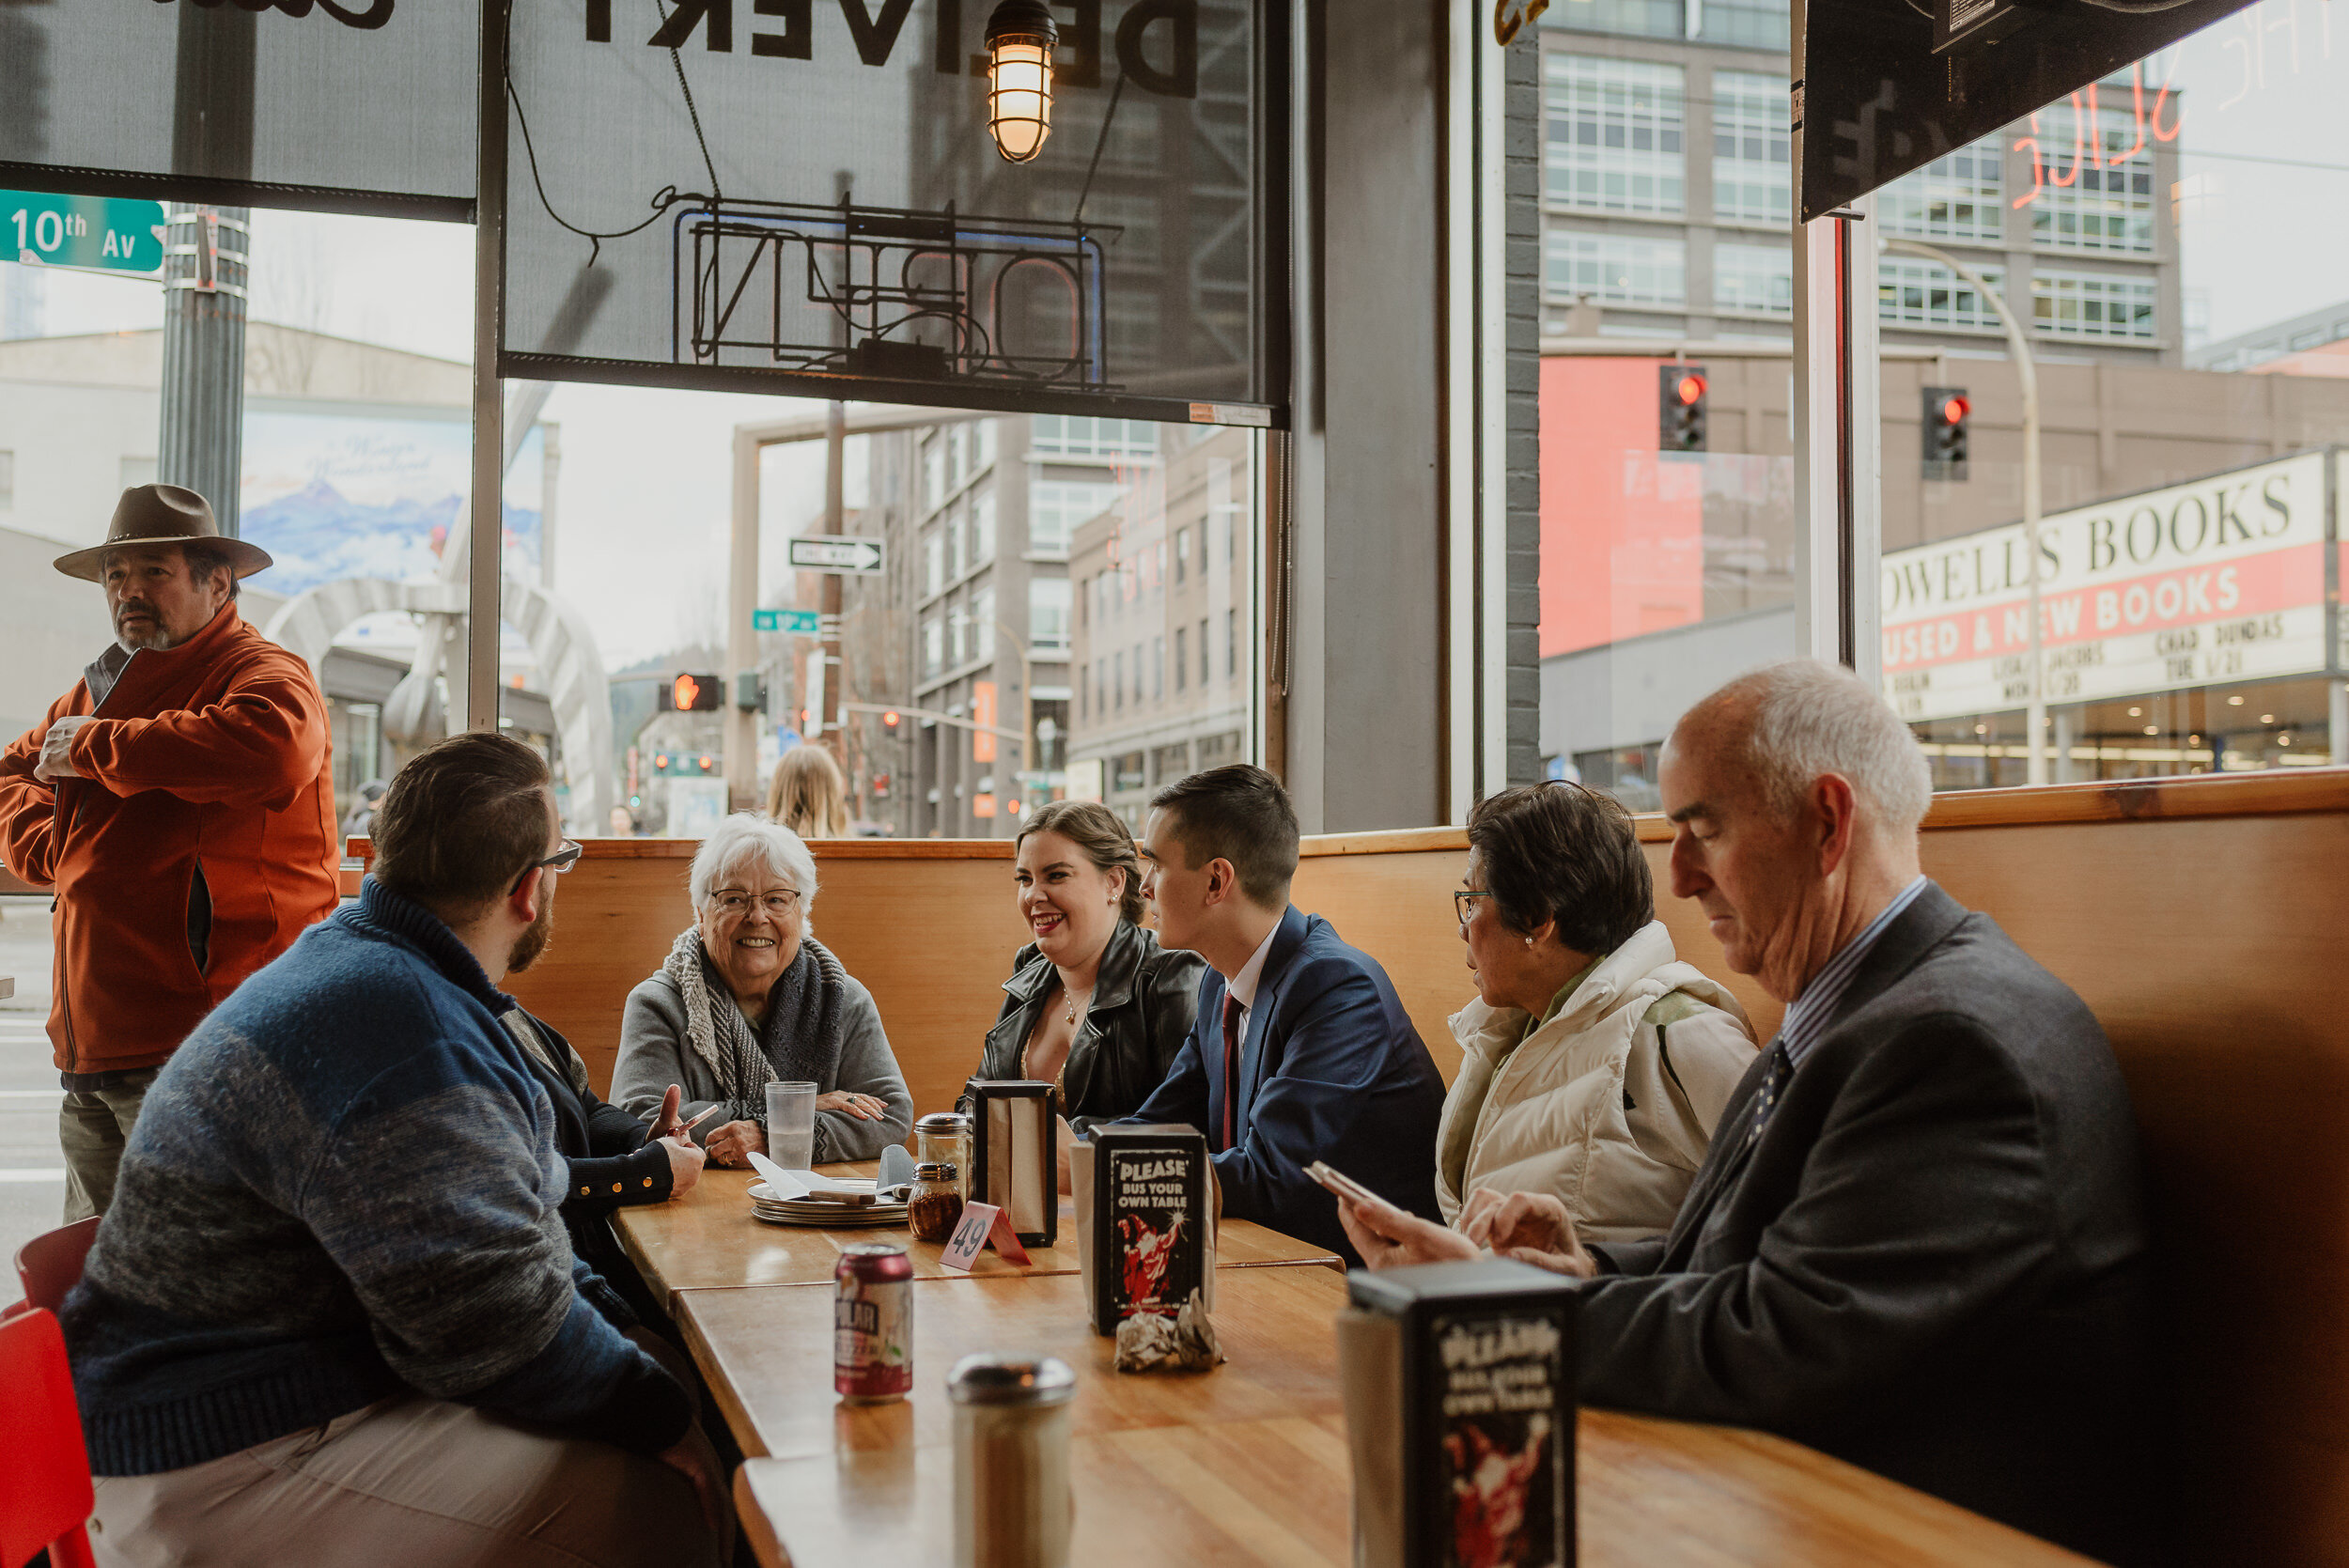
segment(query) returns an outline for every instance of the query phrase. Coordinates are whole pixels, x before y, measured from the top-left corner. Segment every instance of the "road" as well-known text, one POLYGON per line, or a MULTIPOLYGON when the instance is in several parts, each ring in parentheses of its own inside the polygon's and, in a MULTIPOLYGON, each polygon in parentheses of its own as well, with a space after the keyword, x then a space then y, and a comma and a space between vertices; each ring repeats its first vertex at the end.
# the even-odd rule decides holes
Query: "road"
POLYGON ((25 1240, 60 1223, 65 1176, 57 1139, 57 1116, 61 1092, 44 1027, 52 1000, 50 915, 46 897, 0 897, 0 975, 13 978, 14 996, 0 1000, 0 1302, 16 1299, 13 1255, 25 1240))

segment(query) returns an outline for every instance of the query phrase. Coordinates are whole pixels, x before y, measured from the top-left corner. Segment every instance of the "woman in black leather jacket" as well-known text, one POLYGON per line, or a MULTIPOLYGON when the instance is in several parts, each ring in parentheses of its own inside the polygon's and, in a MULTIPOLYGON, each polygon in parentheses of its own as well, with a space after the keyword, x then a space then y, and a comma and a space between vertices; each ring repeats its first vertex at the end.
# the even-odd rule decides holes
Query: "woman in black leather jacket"
POLYGON ((1132 1114, 1163 1079, 1192 1027, 1204 961, 1192 953, 1165 950, 1143 926, 1138 857, 1125 823, 1099 802, 1058 800, 1030 815, 1017 840, 1017 896, 1034 939, 1018 954, 1000 1017, 986 1038, 979 1078, 1045 1079, 1060 1084, 1063 1114, 1080 1134, 1097 1123, 1132 1114))

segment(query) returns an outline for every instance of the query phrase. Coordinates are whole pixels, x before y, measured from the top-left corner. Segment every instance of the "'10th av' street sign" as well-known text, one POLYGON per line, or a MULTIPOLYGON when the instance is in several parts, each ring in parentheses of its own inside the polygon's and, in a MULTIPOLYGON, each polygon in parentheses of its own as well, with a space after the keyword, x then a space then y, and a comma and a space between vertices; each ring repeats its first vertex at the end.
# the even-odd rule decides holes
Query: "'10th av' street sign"
POLYGON ((163 271, 165 213, 163 204, 147 200, 76 196, 0 191, 0 258, 28 264, 152 276, 163 271))

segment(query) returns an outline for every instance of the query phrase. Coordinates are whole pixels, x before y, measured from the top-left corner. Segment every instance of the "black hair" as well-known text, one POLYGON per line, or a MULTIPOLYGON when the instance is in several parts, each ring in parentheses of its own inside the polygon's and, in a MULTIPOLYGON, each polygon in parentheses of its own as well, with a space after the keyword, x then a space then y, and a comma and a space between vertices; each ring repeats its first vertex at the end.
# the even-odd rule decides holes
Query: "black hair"
POLYGON ((1554 920, 1556 939, 1568 949, 1595 956, 1611 953, 1654 918, 1653 877, 1626 809, 1612 798, 1573 783, 1555 782, 1509 789, 1480 800, 1469 815, 1468 835, 1497 912, 1505 927, 1523 934, 1554 920))
POLYGON ((1283 907, 1299 861, 1299 828, 1291 801, 1279 781, 1260 768, 1242 763, 1227 765, 1190 775, 1156 792, 1150 807, 1169 813, 1190 866, 1197 867, 1220 857, 1236 868, 1242 892, 1261 908, 1283 907))

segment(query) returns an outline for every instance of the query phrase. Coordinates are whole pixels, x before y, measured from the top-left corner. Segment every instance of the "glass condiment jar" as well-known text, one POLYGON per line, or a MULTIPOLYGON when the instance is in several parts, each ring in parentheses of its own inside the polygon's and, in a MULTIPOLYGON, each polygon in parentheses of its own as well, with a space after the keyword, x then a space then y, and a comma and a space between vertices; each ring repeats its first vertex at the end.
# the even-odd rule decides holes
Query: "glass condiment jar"
POLYGON ((941 1244, 952 1236, 964 1210, 964 1201, 959 1189, 957 1166, 952 1163, 935 1162, 917 1164, 908 1207, 909 1227, 915 1239, 941 1244))
POLYGON ((970 1166, 971 1118, 957 1112, 936 1112, 919 1118, 914 1125, 917 1164, 944 1164, 955 1168, 957 1194, 967 1201, 969 1196, 968 1172, 970 1166))
POLYGON ((955 1562, 957 1568, 1067 1568, 1074 1507, 1068 1457, 1075 1374, 1055 1358, 974 1355, 958 1361, 947 1381, 955 1410, 955 1562))

